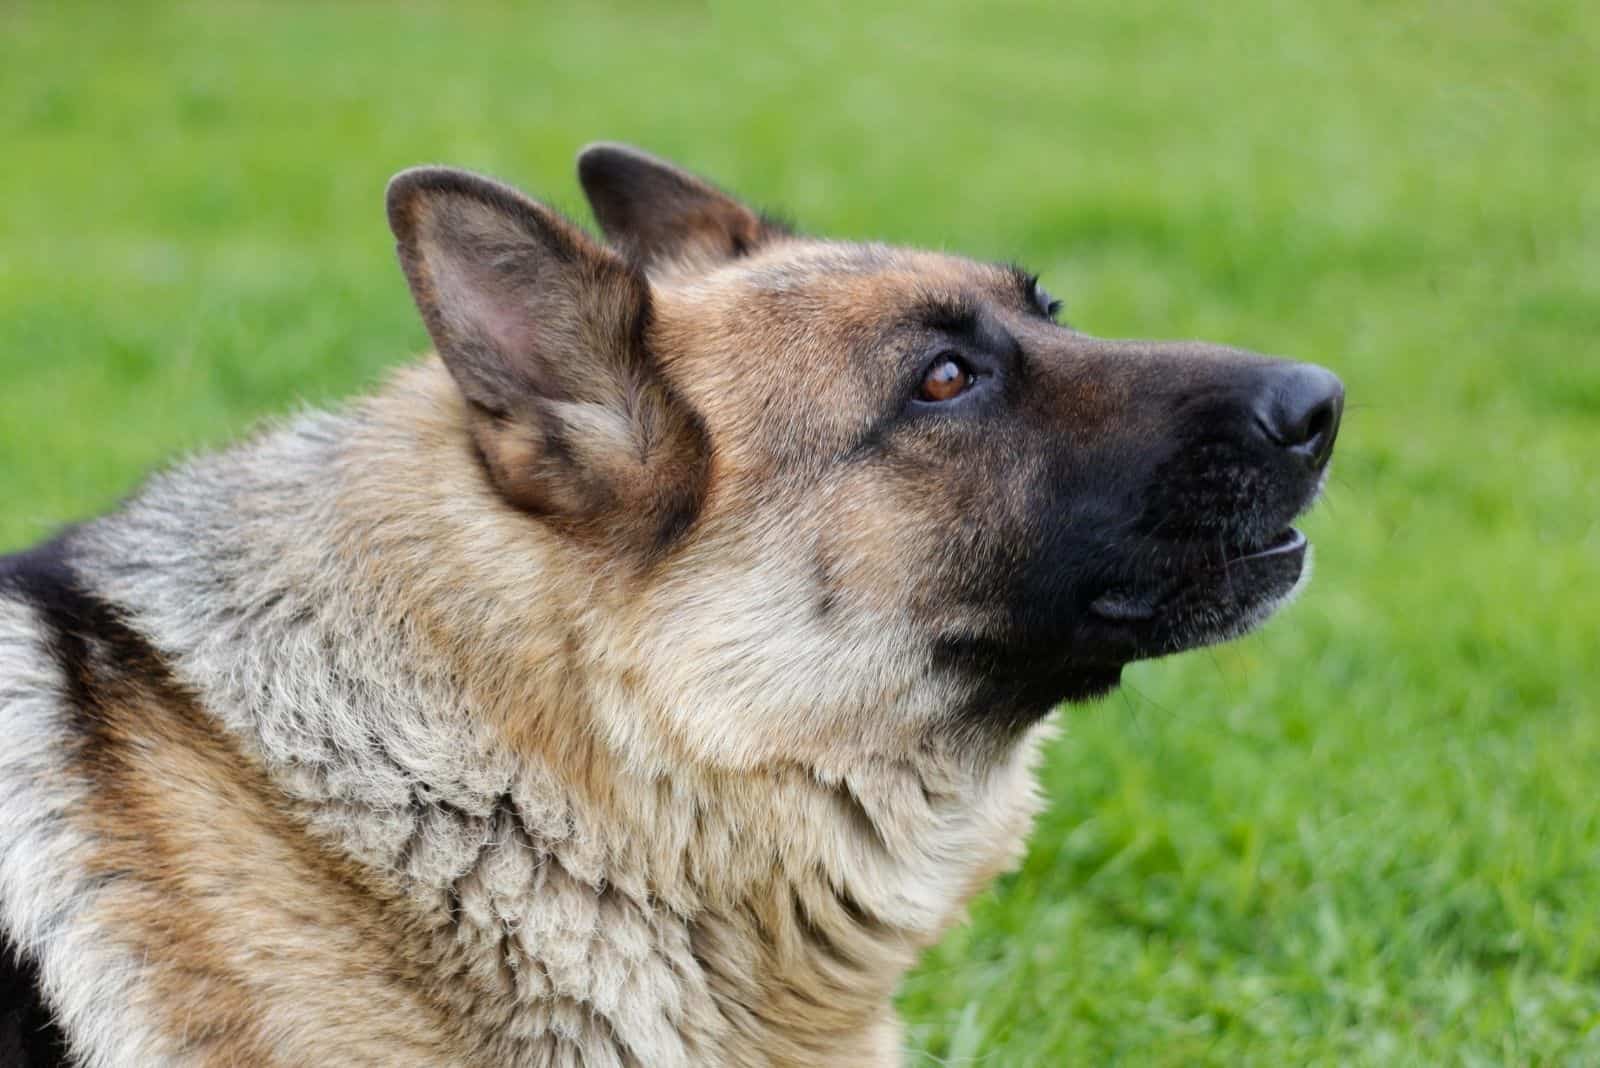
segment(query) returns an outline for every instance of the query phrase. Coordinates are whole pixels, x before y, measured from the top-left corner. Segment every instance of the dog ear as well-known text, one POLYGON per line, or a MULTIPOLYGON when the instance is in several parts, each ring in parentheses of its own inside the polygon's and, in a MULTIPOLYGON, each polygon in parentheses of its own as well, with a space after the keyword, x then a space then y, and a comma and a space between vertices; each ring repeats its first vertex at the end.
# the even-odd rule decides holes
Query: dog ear
POLYGON ((474 441, 499 492, 514 505, 582 533, 627 542, 650 552, 666 546, 694 519, 703 491, 709 450, 700 419, 670 387, 647 347, 651 294, 642 273, 560 216, 504 185, 459 170, 425 167, 402 172, 389 183, 386 206, 404 272, 432 339, 470 408, 474 441))
POLYGON ((787 233, 787 228, 766 218, 691 173, 630 146, 598 142, 583 149, 577 159, 578 177, 607 240, 631 259, 645 265, 666 259, 704 268, 744 254, 764 242, 787 233))

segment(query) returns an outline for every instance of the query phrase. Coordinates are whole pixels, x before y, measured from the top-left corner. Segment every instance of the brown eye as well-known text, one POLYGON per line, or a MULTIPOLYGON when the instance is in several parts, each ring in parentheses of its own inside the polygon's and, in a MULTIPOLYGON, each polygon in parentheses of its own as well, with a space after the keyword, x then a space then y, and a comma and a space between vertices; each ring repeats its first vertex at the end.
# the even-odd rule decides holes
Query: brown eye
POLYGON ((942 402, 952 400, 968 390, 974 383, 975 377, 966 365, 954 357, 945 356, 936 359, 927 372, 919 388, 918 398, 925 402, 942 402))

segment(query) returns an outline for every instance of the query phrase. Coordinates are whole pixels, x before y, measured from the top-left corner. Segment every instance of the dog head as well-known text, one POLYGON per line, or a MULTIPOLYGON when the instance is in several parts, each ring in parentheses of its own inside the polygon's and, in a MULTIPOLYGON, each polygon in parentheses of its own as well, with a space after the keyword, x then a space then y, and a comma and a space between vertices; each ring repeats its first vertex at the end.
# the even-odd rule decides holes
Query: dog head
MULTIPOLYGON (((1229 639, 1263 621, 1300 583, 1308 545, 1291 523, 1318 495, 1339 427, 1343 388, 1330 372, 1211 344, 1102 340, 1063 325, 1040 282, 1017 269, 928 252, 800 237, 677 167, 622 146, 594 145, 579 157, 579 173, 608 245, 505 186, 464 173, 425 167, 394 179, 387 202, 403 265, 438 351, 466 402, 467 435, 485 477, 530 527, 558 537, 609 589, 584 610, 590 645, 639 708, 697 756, 728 765, 902 751, 940 730, 1007 738, 1060 703, 1105 694, 1128 663, 1229 639)), ((616 722, 613 734, 644 730, 637 722, 616 722)))

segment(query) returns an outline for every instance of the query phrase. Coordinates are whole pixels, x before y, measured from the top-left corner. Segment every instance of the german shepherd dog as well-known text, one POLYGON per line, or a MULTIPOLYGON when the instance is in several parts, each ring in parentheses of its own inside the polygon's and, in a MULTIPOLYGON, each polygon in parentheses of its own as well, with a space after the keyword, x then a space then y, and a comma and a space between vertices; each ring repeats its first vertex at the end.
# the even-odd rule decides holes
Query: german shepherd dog
POLYGON ((1024 271, 927 252, 801 237, 681 169, 624 146, 584 150, 577 171, 607 243, 504 185, 453 169, 411 169, 391 181, 386 204, 405 276, 438 352, 339 412, 298 415, 235 447, 159 473, 118 510, 0 562, 0 1057, 9 1065, 889 1066, 902 1046, 891 999, 901 975, 1020 850, 1037 804, 1031 771, 1054 706, 1106 694, 1126 664, 1234 637, 1267 618, 1300 585, 1308 545, 1290 524, 1319 493, 1341 415, 1342 387, 1330 372, 1214 345, 1100 340, 1055 321, 1056 302, 1024 271))

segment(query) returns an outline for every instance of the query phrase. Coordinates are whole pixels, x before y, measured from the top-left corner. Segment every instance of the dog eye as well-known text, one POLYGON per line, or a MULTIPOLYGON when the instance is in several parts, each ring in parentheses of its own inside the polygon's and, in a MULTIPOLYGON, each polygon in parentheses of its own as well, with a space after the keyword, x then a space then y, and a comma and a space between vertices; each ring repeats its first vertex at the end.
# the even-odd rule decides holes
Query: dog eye
POLYGON ((927 371, 918 391, 918 399, 925 402, 936 403, 952 400, 970 389, 977 379, 974 373, 961 359, 947 353, 935 359, 927 371))

